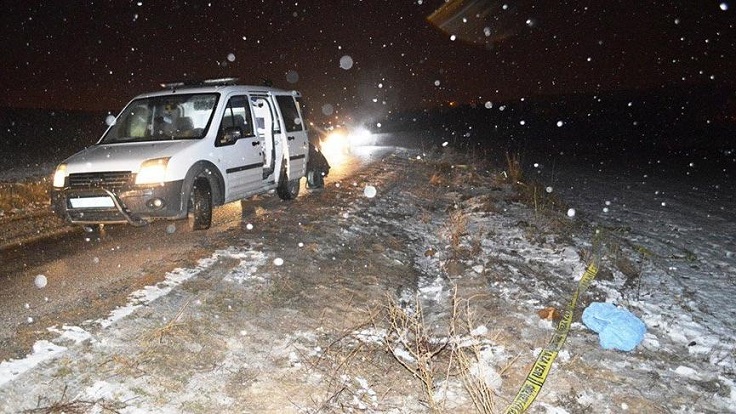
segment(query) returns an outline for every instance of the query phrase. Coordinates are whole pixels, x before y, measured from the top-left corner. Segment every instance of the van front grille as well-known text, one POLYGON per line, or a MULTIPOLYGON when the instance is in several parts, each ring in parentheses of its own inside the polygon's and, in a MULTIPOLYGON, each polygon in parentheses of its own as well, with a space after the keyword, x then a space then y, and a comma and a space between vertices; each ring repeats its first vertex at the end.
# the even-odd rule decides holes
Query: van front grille
POLYGON ((131 184, 133 175, 130 171, 123 172, 106 172, 84 173, 69 174, 69 186, 72 188, 94 188, 117 189, 125 187, 131 184))

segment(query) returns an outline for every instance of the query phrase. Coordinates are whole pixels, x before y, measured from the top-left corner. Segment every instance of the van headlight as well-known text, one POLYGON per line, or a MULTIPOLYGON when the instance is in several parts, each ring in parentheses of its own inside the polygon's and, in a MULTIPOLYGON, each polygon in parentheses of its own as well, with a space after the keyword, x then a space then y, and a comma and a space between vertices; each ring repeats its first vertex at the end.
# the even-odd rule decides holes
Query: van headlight
POLYGON ((66 179, 67 175, 67 168, 66 164, 59 164, 56 169, 53 176, 53 187, 58 188, 64 188, 66 179))
POLYGON ((169 157, 163 158, 151 159, 142 163, 138 174, 136 175, 135 184, 156 184, 163 183, 165 180, 166 171, 169 157))

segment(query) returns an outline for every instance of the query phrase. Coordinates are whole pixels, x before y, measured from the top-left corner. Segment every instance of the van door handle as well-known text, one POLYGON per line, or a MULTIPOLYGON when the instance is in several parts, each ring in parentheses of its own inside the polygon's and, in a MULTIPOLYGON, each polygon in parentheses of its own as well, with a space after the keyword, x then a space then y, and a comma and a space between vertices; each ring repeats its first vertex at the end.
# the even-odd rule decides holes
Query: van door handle
POLYGON ((288 140, 290 141, 295 139, 295 136, 287 136, 287 140, 288 140))
POLYGON ((252 144, 253 147, 258 146, 260 145, 260 141, 253 141, 252 144))

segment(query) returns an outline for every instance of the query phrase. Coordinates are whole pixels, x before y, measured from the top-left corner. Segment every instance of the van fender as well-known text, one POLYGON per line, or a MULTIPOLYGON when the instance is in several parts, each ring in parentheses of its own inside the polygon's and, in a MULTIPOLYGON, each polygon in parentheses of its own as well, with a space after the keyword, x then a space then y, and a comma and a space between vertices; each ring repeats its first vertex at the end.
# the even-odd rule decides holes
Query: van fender
POLYGON ((202 160, 197 162, 189 168, 182 185, 181 195, 180 218, 186 217, 188 208, 189 196, 192 190, 196 178, 203 176, 207 178, 209 182, 212 194, 212 201, 214 206, 221 206, 224 202, 225 196, 224 192, 225 186, 224 180, 222 175, 218 168, 211 162, 202 160))

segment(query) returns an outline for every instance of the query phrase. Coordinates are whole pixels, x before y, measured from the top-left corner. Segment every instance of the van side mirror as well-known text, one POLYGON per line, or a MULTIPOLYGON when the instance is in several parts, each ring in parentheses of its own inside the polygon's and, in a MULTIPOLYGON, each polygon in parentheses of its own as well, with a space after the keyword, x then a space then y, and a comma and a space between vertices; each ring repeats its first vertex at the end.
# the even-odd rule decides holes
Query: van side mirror
POLYGON ((242 129, 239 127, 225 127, 222 131, 218 140, 218 144, 222 146, 227 145, 231 145, 235 143, 239 139, 243 136, 242 129))

